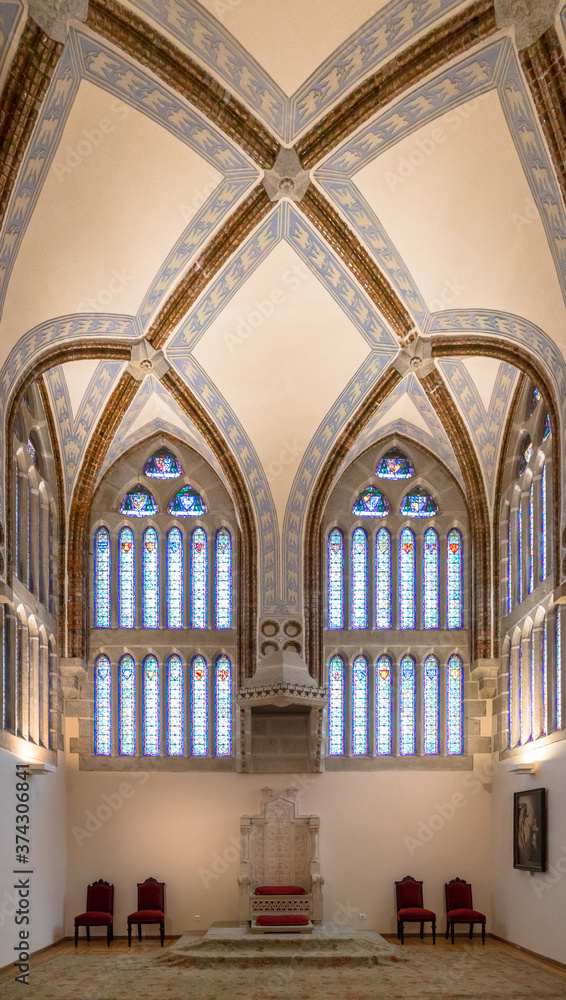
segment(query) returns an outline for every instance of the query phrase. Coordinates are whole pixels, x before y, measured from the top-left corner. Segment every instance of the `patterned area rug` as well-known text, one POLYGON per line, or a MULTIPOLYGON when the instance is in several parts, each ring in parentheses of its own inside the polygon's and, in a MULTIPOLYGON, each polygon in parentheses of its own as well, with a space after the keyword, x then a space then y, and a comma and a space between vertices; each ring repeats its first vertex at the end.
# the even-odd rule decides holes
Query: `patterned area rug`
POLYGON ((30 987, 6 981, 0 984, 0 1000, 20 1000, 24 995, 30 1000, 234 1000, 239 997, 245 1000, 528 1000, 566 1000, 566 979, 538 968, 519 958, 510 957, 494 950, 460 947, 452 952, 423 947, 406 948, 409 961, 379 965, 372 968, 328 967, 323 961, 319 967, 300 967, 289 957, 246 968, 224 967, 220 963, 213 969, 186 968, 164 964, 158 953, 86 955, 64 955, 32 964, 30 987))

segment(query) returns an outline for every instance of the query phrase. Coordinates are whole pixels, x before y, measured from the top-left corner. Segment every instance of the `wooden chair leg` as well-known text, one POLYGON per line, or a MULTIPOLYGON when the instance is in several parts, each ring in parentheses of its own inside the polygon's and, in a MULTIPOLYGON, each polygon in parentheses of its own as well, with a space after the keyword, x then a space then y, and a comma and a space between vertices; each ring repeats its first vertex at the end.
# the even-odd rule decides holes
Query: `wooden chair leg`
POLYGON ((423 940, 424 936, 424 923, 422 920, 420 923, 420 939, 423 940))
POLYGON ((469 932, 469 938, 472 939, 473 933, 473 928, 474 924, 472 923, 470 923, 469 932))
POLYGON ((449 936, 450 925, 447 921, 447 923, 445 937, 447 940, 449 936))
POLYGON ((107 943, 108 947, 110 946, 111 938, 111 925, 107 925, 107 943))
POLYGON ((78 927, 79 926, 75 925, 75 947, 77 947, 78 943, 78 927))
POLYGON ((86 931, 87 941, 90 942, 90 928, 87 924, 86 929, 86 931))
POLYGON ((436 922, 432 920, 432 929, 433 945, 435 945, 436 939, 436 922))
POLYGON ((160 925, 161 946, 162 948, 164 945, 164 925, 163 921, 160 925))
POLYGON ((141 928, 141 924, 138 924, 138 940, 140 943, 142 939, 141 928))
POLYGON ((131 936, 132 928, 131 923, 128 922, 128 947, 131 947, 131 936))
POLYGON ((405 944, 404 943, 404 922, 400 920, 400 935, 401 945, 405 944))
POLYGON ((400 937, 400 922, 398 918, 397 923, 397 938, 399 941, 400 937))
POLYGON ((455 926, 453 921, 451 924, 451 943, 454 944, 454 928, 455 926))
POLYGON ((482 923, 482 945, 485 945, 485 941, 486 931, 485 923, 482 923))

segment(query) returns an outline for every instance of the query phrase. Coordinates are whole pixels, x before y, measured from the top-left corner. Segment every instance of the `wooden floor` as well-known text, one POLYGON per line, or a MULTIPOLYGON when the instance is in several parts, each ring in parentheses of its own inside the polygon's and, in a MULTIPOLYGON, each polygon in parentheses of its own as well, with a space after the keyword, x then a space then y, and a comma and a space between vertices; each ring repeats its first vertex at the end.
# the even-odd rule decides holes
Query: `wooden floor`
MULTIPOLYGON (((487 937, 485 947, 481 943, 481 937, 475 935, 471 942, 467 935, 457 936, 454 946, 441 935, 438 935, 434 947, 431 937, 426 937, 421 941, 418 935, 406 935, 404 947, 410 949, 432 949, 436 952, 449 951, 468 951, 471 947, 474 952, 483 950, 505 954, 517 960, 524 961, 530 965, 541 969, 550 970, 566 979, 566 967, 545 959, 533 956, 509 944, 487 937)), ((127 938, 115 938, 109 950, 106 941, 106 936, 96 938, 93 933, 89 944, 83 936, 75 949, 73 939, 64 940, 32 956, 31 963, 36 966, 47 962, 60 955, 75 955, 79 961, 82 954, 119 954, 128 952, 127 938)), ((146 938, 141 943, 132 939, 131 953, 139 953, 160 950, 159 938, 146 938)), ((0 969, 0 981, 13 978, 13 966, 0 969)), ((177 940, 178 936, 165 938, 165 947, 177 940)), ((383 935, 388 940, 396 943, 396 937, 392 935, 383 935)))

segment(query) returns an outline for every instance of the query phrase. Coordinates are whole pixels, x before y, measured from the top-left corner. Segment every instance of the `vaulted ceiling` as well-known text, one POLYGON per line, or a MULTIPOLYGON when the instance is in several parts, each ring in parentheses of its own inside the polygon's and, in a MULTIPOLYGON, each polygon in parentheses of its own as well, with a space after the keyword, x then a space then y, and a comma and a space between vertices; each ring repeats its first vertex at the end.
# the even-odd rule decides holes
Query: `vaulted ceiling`
MULTIPOLYGON (((64 45, 51 44, 42 69, 44 85, 32 131, 19 140, 21 160, 7 175, 0 240, 0 378, 5 404, 26 373, 43 370, 60 446, 66 510, 70 510, 93 437, 113 408, 112 433, 97 457, 95 481, 141 437, 161 431, 184 438, 225 478, 225 468, 206 428, 213 428, 247 485, 258 532, 263 614, 295 613, 301 604, 300 575, 295 557, 317 479, 335 454, 332 478, 369 445, 394 433, 415 440, 437 455, 465 490, 462 448, 475 457, 489 509, 493 509, 502 439, 524 357, 548 380, 548 400, 566 401, 566 220, 560 167, 530 74, 534 48, 484 0, 472 5, 452 0, 360 0, 350 5, 334 0, 202 0, 90 0, 89 11, 77 0, 64 45), (204 419, 197 422, 172 391, 173 384, 187 387, 204 419), (279 156, 281 148, 295 149, 295 164, 279 156), (463 427, 467 439, 455 441, 453 426, 463 427), (128 374, 136 386, 122 393, 128 374), (425 377, 436 371, 434 391, 425 377), (391 370, 396 377, 380 392, 391 370)), ((1 81, 7 94, 30 29, 23 3, 0 4, 1 81)), ((544 37, 564 41, 559 12, 544 37)))

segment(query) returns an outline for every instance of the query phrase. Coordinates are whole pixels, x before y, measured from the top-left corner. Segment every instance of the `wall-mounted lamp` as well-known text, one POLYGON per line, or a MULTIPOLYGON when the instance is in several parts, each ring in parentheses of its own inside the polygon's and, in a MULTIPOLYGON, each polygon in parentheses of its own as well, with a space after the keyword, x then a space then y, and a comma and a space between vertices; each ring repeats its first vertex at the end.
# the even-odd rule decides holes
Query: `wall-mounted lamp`
POLYGON ((22 768, 30 773, 30 777, 34 775, 42 775, 56 771, 56 767, 48 763, 45 763, 38 761, 32 762, 22 762, 22 768))
POLYGON ((534 762, 527 762, 511 764, 507 766, 507 771, 520 775, 533 774, 537 774, 539 765, 536 761, 534 762))

